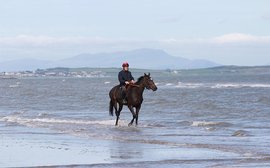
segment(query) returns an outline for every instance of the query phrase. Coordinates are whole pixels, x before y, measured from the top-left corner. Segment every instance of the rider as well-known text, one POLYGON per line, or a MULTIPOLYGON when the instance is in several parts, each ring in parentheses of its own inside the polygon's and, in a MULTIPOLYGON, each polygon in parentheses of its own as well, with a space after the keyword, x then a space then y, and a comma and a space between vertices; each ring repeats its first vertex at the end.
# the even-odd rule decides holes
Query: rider
POLYGON ((124 104, 127 103, 126 96, 126 85, 131 84, 133 84, 135 82, 133 77, 130 71, 129 70, 129 66, 128 62, 124 62, 122 65, 122 69, 118 74, 118 79, 120 83, 120 86, 122 94, 123 102, 124 104))

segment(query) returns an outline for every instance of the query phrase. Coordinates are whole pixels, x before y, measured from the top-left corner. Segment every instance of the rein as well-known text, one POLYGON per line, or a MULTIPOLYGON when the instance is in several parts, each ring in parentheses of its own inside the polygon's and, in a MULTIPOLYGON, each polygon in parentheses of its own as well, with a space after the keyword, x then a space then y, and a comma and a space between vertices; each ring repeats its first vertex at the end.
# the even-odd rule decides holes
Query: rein
POLYGON ((128 84, 127 87, 131 86, 134 87, 140 87, 140 85, 132 84, 128 84))

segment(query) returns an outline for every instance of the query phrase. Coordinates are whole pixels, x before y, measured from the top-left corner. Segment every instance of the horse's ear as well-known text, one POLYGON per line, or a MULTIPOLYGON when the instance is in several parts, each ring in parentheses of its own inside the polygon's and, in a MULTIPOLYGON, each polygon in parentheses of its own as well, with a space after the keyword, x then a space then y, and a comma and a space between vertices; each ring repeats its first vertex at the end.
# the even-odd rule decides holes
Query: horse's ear
POLYGON ((150 76, 150 72, 149 71, 148 76, 150 76))
POLYGON ((144 75, 145 76, 147 76, 145 72, 144 75))

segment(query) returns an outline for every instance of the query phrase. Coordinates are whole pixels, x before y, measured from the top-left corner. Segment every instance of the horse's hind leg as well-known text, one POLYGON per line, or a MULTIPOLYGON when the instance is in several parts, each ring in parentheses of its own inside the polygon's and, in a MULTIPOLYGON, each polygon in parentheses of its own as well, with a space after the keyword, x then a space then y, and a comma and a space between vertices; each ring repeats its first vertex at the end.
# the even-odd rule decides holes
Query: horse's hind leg
POLYGON ((119 120, 120 113, 123 107, 123 105, 119 105, 119 109, 117 110, 116 111, 116 121, 115 126, 119 125, 118 124, 118 120, 119 120))
POLYGON ((117 113, 116 116, 117 114, 116 118, 117 116, 115 126, 119 125, 118 124, 119 117, 118 113, 120 112, 115 112, 117 113))

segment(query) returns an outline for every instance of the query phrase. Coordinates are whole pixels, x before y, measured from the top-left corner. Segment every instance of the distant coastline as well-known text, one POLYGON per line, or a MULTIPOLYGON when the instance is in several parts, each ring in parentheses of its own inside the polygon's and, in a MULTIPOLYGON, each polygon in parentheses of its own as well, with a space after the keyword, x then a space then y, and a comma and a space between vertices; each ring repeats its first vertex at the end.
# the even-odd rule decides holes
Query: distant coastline
MULTIPOLYGON (((3 72, 0 73, 0 79, 14 79, 28 77, 70 77, 83 78, 104 77, 113 76, 119 72, 120 68, 91 68, 89 67, 75 68, 55 67, 57 68, 39 69, 32 71, 25 71, 3 72)), ((169 69, 161 70, 163 69, 158 70, 148 69, 131 69, 133 73, 141 74, 150 72, 150 73, 158 75, 164 74, 167 75, 203 75, 212 74, 223 75, 238 74, 236 73, 243 74, 270 74, 270 66, 218 66, 216 67, 196 69, 169 69)))

